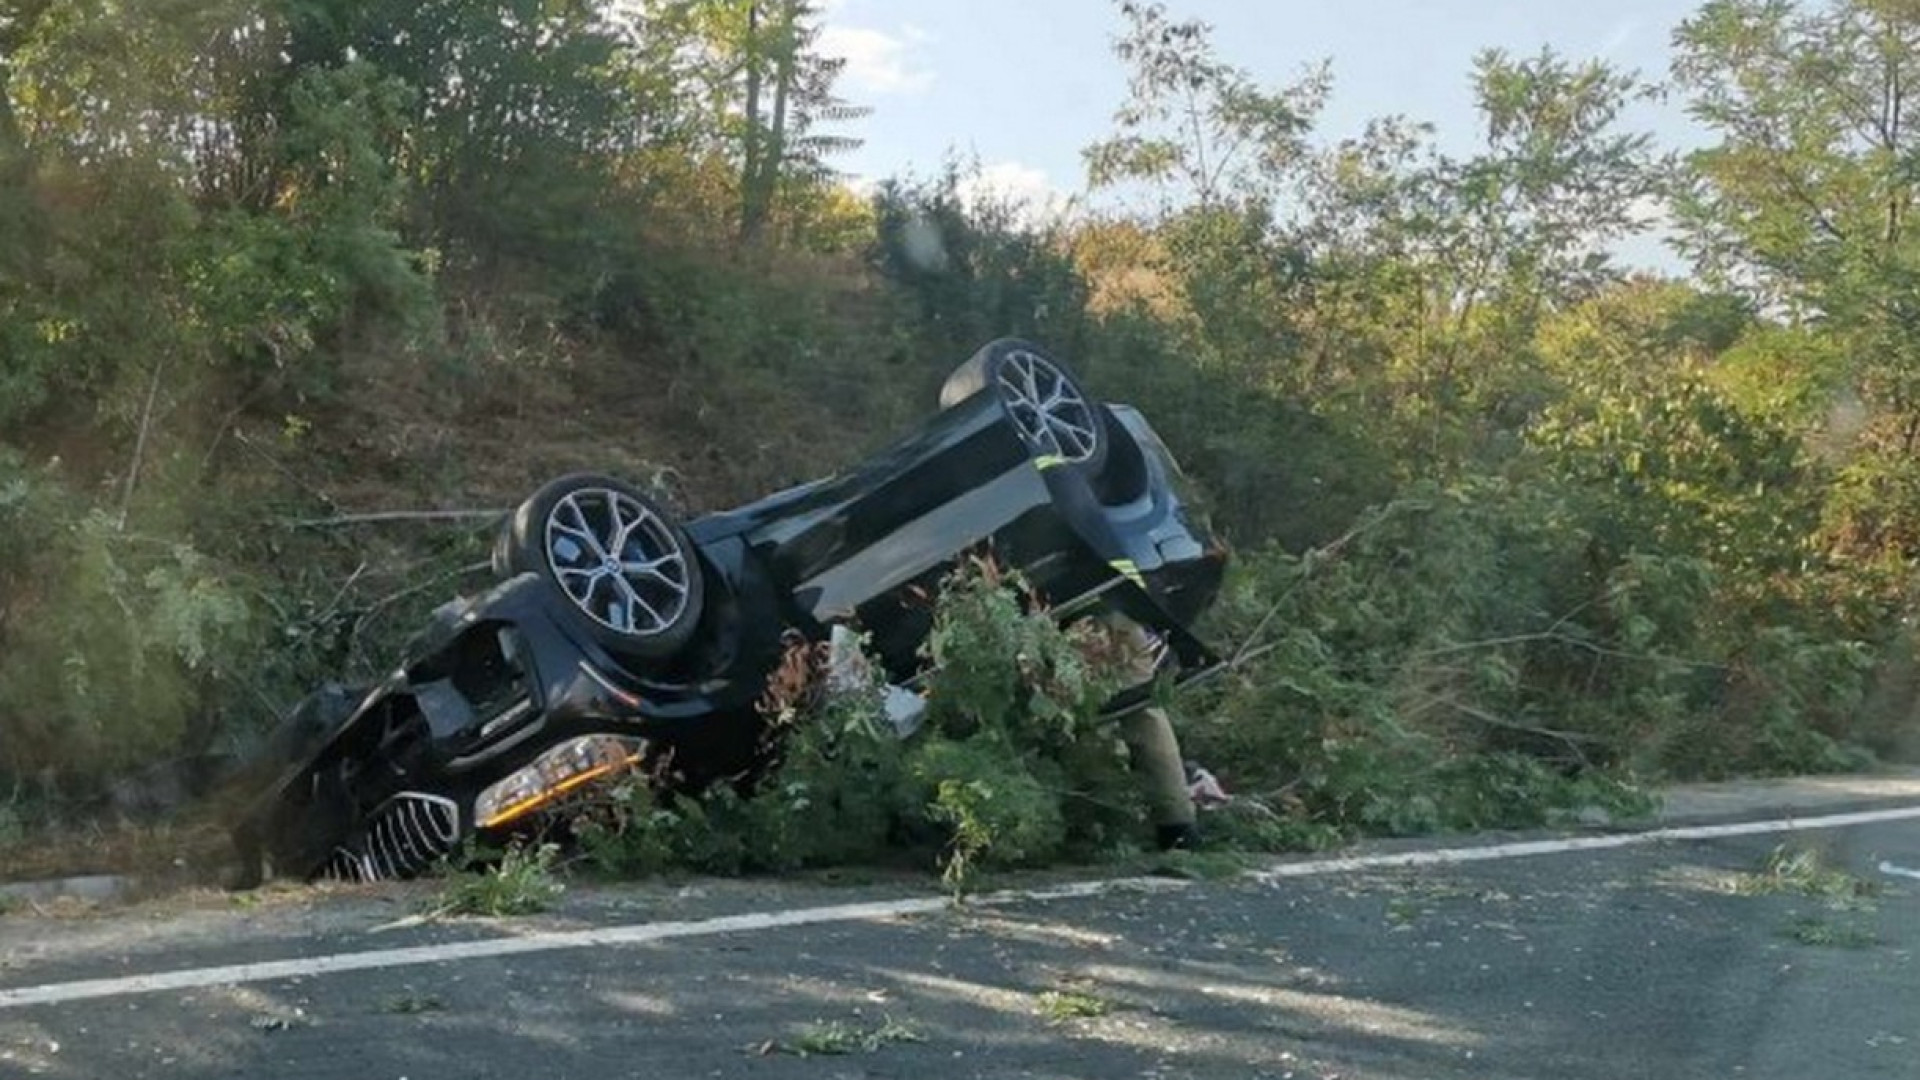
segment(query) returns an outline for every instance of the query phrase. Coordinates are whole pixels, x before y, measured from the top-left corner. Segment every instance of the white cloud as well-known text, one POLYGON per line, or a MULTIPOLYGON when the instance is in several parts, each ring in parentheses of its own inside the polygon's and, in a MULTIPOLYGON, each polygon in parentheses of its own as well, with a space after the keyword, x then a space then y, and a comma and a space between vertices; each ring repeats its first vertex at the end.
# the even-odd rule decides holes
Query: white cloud
POLYGON ((1629 220, 1640 232, 1616 240, 1607 248, 1618 264, 1630 270, 1647 271, 1676 276, 1684 275, 1688 270, 1686 263, 1667 243, 1678 233, 1676 223, 1665 201, 1655 196, 1641 196, 1628 205, 1627 214, 1629 220))
POLYGON ((876 94, 915 94, 927 90, 933 83, 934 71, 921 55, 919 46, 927 40, 926 35, 916 28, 907 27, 897 34, 869 27, 829 25, 823 29, 818 48, 823 55, 843 58, 847 63, 842 75, 846 85, 855 91, 876 94))
POLYGON ((1640 24, 1638 20, 1626 19, 1615 24, 1596 52, 1597 58, 1604 60, 1609 58, 1627 43, 1638 31, 1640 24))
POLYGON ((983 165, 959 181, 957 193, 968 207, 976 207, 984 203, 1008 204, 1025 223, 1037 225, 1062 216, 1070 206, 1069 196, 1056 187, 1044 170, 1015 161, 1001 161, 983 165))
POLYGON ((1628 204, 1627 211, 1628 217, 1635 225, 1648 230, 1662 233, 1671 231, 1674 222, 1666 200, 1658 195, 1644 194, 1635 198, 1628 204))

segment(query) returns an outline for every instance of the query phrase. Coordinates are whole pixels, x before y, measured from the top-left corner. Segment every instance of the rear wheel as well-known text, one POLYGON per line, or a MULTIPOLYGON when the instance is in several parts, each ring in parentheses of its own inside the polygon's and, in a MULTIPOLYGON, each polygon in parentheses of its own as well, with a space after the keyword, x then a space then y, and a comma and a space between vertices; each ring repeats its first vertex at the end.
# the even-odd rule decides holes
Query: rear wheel
POLYGON ((605 476, 582 474, 555 479, 530 496, 505 523, 494 553, 495 569, 504 575, 534 572, 558 592, 568 617, 606 649, 626 657, 651 660, 669 657, 686 645, 700 622, 704 601, 703 580, 697 556, 684 531, 668 513, 630 484, 605 476))
POLYGON ((1108 434, 1103 413, 1065 364, 1031 343, 1016 339, 999 339, 984 346, 950 375, 941 391, 940 404, 947 409, 981 392, 992 392, 1000 401, 1034 457, 1055 459, 1097 472, 1105 460, 1108 434))

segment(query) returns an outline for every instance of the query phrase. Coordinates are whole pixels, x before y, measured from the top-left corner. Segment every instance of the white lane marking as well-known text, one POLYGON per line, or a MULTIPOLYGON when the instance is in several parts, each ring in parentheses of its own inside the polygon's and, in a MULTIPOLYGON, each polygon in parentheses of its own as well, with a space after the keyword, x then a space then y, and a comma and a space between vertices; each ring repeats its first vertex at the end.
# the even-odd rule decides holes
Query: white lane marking
MULTIPOLYGON (((831 923, 868 921, 939 912, 950 907, 946 898, 917 898, 743 914, 701 920, 639 924, 337 954, 0 989, 0 1010, 124 995, 186 990, 318 975, 510 956, 570 949, 627 945, 831 923)), ((1920 819, 1920 805, 1794 819, 1781 819, 1706 826, 1666 828, 1640 832, 1286 862, 1247 874, 1264 883, 1309 876, 1478 862, 1673 842, 1830 829, 1920 819)), ((1186 883, 1162 878, 1127 878, 1079 882, 1046 889, 1002 892, 975 898, 973 905, 990 906, 1083 898, 1123 890, 1169 890, 1183 888, 1186 883)))
MULTIPOLYGON (((640 924, 328 955, 58 983, 0 990, 0 1009, 133 994, 186 990, 336 973, 498 957, 566 949, 642 944, 678 938, 752 932, 825 923, 867 921, 938 912, 951 907, 946 897, 894 900, 742 914, 701 920, 640 924)), ((986 894, 975 903, 1001 905, 1017 901, 1042 902, 1085 897, 1113 891, 1165 891, 1184 887, 1187 882, 1162 878, 1128 878, 1080 882, 1047 889, 986 894)))
POLYGON ((1884 860, 1878 863, 1877 868, 1881 873, 1894 876, 1920 880, 1920 870, 1908 868, 1884 860))
POLYGON ((1665 842, 1690 841, 1842 828, 1920 818, 1920 806, 1908 806, 1797 819, 1791 818, 1712 825, 1676 827, 1637 832, 1373 855, 1278 864, 1249 874, 1256 879, 1264 881, 1356 871, 1446 865, 1626 847, 1665 842))

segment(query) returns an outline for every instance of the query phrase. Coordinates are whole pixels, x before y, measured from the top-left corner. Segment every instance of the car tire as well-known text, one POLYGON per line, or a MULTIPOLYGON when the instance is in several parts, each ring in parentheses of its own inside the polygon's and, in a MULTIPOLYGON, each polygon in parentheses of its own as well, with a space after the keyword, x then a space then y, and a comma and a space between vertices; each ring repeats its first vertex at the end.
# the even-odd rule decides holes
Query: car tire
POLYGON ((1009 338, 989 342, 952 372, 941 389, 940 406, 948 409, 983 392, 996 393, 1033 457, 1057 459, 1096 473, 1105 462, 1109 437, 1104 410, 1087 392, 1067 365, 1031 342, 1009 338))
POLYGON ((504 523, 493 554, 494 569, 504 577, 533 572, 553 590, 564 618, 601 646, 625 659, 658 660, 673 656, 689 642, 701 620, 704 604, 704 581, 697 551, 677 521, 654 501, 626 482, 597 474, 575 474, 553 480, 533 493, 504 523))

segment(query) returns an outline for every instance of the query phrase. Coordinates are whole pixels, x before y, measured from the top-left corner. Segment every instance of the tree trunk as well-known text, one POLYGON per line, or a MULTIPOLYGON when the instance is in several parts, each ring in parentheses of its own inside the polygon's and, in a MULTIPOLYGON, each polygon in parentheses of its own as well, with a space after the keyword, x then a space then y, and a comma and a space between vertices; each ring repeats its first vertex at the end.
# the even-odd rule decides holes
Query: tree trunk
POLYGON ((761 224, 757 201, 758 176, 760 171, 761 144, 760 100, 762 88, 762 77, 759 36, 760 5, 756 0, 748 6, 747 30, 743 48, 746 77, 743 164, 740 183, 741 212, 740 233, 742 241, 751 242, 756 239, 761 224))
POLYGON ((789 96, 794 75, 796 46, 793 9, 789 7, 784 10, 783 24, 775 43, 776 61, 772 118, 761 160, 761 175, 758 179, 756 237, 771 214, 786 159, 785 142, 789 96))
POLYGON ((24 267, 28 258, 27 252, 33 249, 35 214, 31 192, 34 174, 24 136, 20 130, 7 90, 10 71, 4 53, 0 53, 0 235, 8 239, 0 250, 0 273, 24 267))

